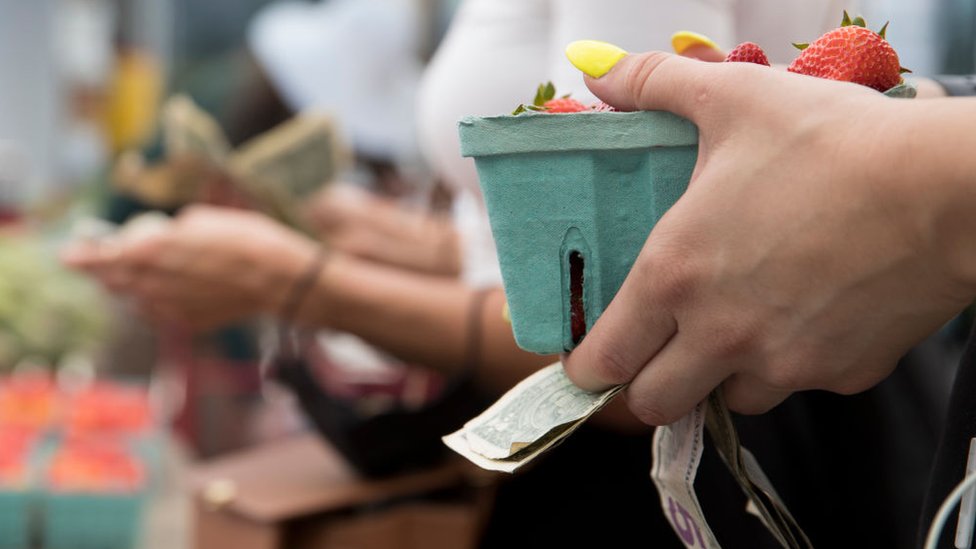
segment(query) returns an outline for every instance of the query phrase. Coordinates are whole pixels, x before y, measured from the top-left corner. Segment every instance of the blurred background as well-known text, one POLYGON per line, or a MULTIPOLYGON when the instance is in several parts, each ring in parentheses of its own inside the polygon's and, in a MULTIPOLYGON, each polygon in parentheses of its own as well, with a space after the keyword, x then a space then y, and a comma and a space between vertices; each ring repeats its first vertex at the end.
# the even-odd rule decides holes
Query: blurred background
MULTIPOLYGON (((333 176, 394 197, 405 204, 431 210, 442 207, 444 191, 421 160, 413 135, 413 93, 421 72, 445 32, 458 0, 369 1, 323 0, 333 11, 297 12, 294 2, 285 5, 263 0, 0 0, 0 548, 33 546, 40 539, 68 539, 108 518, 133 527, 114 533, 119 546, 189 548, 197 510, 189 495, 197 464, 308 429, 291 399, 262 380, 261 325, 249 323, 194 337, 179 330, 160 331, 140 319, 123 300, 111 298, 89 281, 62 268, 56 255, 64 244, 102 230, 95 220, 119 224, 146 210, 171 213, 202 196, 215 204, 230 201, 221 185, 201 190, 192 173, 167 150, 165 115, 173 97, 190 98, 193 113, 214 120, 231 150, 278 125, 311 104, 332 112, 337 147, 354 151, 335 166, 333 176), (51 488, 48 524, 19 529, 4 517, 29 516, 39 474, 51 488), (301 42, 323 54, 314 64, 284 52, 301 42), (310 34, 299 22, 304 17, 321 17, 320 30, 310 34), (34 459, 48 463, 44 473, 29 472, 34 459), (309 79, 326 91, 308 98, 309 79), (80 509, 90 510, 80 525, 70 523, 80 509)), ((861 11, 869 22, 893 21, 887 36, 915 74, 972 73, 976 51, 976 3, 965 0, 866 0, 861 11)), ((233 484, 219 484, 208 471, 206 485, 214 505, 233 497, 233 484)), ((292 511, 275 511, 271 523, 292 511)))

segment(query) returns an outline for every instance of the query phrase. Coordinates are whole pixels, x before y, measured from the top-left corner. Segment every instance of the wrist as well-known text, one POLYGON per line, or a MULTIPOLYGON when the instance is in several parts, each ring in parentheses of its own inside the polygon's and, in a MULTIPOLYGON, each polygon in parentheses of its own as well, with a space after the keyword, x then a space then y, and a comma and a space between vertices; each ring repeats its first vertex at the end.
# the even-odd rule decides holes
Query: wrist
POLYGON ((329 252, 329 258, 318 271, 308 288, 302 305, 296 312, 294 319, 295 323, 307 326, 327 328, 342 329, 339 322, 344 316, 346 308, 340 287, 340 273, 345 269, 351 268, 347 265, 348 257, 333 250, 329 252))
POLYGON ((967 121, 976 118, 976 103, 970 103, 968 113, 960 112, 967 107, 958 99, 943 99, 913 103, 912 108, 904 110, 899 119, 903 124, 899 132, 899 146, 893 148, 893 154, 897 155, 901 185, 911 187, 906 193, 917 212, 920 231, 927 248, 932 251, 932 267, 940 269, 947 279, 949 291, 956 297, 967 302, 976 296, 976 214, 976 159, 969 151, 976 150, 976 139, 967 121))
POLYGON ((296 239, 289 245, 263 246, 257 245, 252 258, 252 272, 264 272, 264 276, 249 277, 256 295, 262 296, 262 309, 265 313, 276 316, 281 315, 297 285, 301 284, 312 264, 316 259, 322 248, 310 240, 296 239))

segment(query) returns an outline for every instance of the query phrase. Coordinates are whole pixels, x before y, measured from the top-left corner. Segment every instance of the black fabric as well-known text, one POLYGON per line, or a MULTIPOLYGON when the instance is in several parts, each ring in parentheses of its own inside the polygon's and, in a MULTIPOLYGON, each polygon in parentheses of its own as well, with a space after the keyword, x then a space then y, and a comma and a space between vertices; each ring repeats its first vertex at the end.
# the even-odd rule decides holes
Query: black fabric
POLYGON ((542 457, 528 469, 503 480, 481 545, 482 549, 501 549, 539 547, 626 547, 643 546, 663 549, 683 547, 661 513, 656 491, 649 475, 651 463, 651 433, 630 436, 610 432, 586 423, 561 445, 542 457))
MULTIPOLYGON (((930 358, 917 350, 906 357, 893 375, 875 388, 859 395, 843 396, 820 392, 799 393, 765 415, 734 417, 744 445, 751 450, 798 521, 818 548, 914 547, 915 529, 942 419, 945 388, 927 385, 935 375, 930 358)), ((624 436, 588 424, 528 470, 512 476, 502 486, 481 549, 520 547, 682 547, 662 514, 657 493, 649 475, 651 467, 651 435, 624 436)), ((757 519, 745 512, 746 499, 709 443, 706 447, 695 486, 706 517, 722 548, 775 549, 779 546, 757 519)))
MULTIPOLYGON (((973 333, 970 337, 960 362, 949 401, 947 416, 931 475, 929 490, 926 495, 918 531, 918 547, 923 547, 928 529, 936 513, 944 500, 965 475, 966 462, 971 438, 976 437, 976 338, 973 333)), ((953 547, 955 524, 958 514, 953 512, 940 540, 939 548, 948 548, 953 547)))
POLYGON ((275 377, 294 392, 303 411, 321 435, 325 438, 363 475, 369 477, 384 477, 432 465, 442 460, 448 450, 441 440, 442 436, 459 428, 466 420, 483 410, 488 404, 469 381, 460 381, 448 386, 437 400, 419 409, 396 409, 378 414, 364 414, 356 408, 355 403, 334 397, 322 390, 302 359, 282 356, 274 366, 275 377))

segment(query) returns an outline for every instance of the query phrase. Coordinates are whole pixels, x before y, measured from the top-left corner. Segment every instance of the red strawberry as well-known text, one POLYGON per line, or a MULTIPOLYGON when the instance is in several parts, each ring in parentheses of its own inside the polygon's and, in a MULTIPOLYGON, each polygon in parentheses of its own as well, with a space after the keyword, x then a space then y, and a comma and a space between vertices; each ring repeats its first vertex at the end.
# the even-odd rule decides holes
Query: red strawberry
POLYGON ((863 19, 858 17, 851 21, 846 11, 840 27, 828 32, 809 45, 795 44, 803 52, 788 66, 788 71, 806 75, 861 84, 882 92, 902 83, 901 73, 907 71, 901 68, 897 54, 885 38, 886 24, 878 33, 866 28, 863 19))
POLYGON ((771 65, 766 55, 760 46, 752 42, 743 42, 730 51, 726 57, 725 62, 744 62, 757 64, 767 66, 771 65))
POLYGON ((577 100, 566 97, 548 100, 542 105, 546 113, 573 113, 588 110, 586 106, 577 100))

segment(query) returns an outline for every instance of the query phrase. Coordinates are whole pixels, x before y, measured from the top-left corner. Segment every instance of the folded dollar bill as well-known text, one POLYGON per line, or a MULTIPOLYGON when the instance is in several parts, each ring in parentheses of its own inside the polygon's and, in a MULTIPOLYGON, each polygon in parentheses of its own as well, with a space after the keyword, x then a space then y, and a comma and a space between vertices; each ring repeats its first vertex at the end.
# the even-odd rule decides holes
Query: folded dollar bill
POLYGON ((561 363, 555 363, 540 370, 519 383, 479 416, 466 423, 461 429, 442 438, 446 445, 482 468, 511 473, 528 463, 566 438, 588 418, 608 403, 623 387, 618 386, 602 392, 587 392, 574 385, 566 375, 561 363))
POLYGON ((198 106, 188 96, 176 95, 169 99, 163 109, 162 127, 168 156, 196 159, 205 162, 208 167, 221 172, 259 209, 268 215, 294 228, 307 231, 302 216, 304 201, 310 194, 336 179, 351 164, 351 153, 332 117, 325 113, 303 112, 246 142, 236 149, 232 148, 216 119, 198 106))

